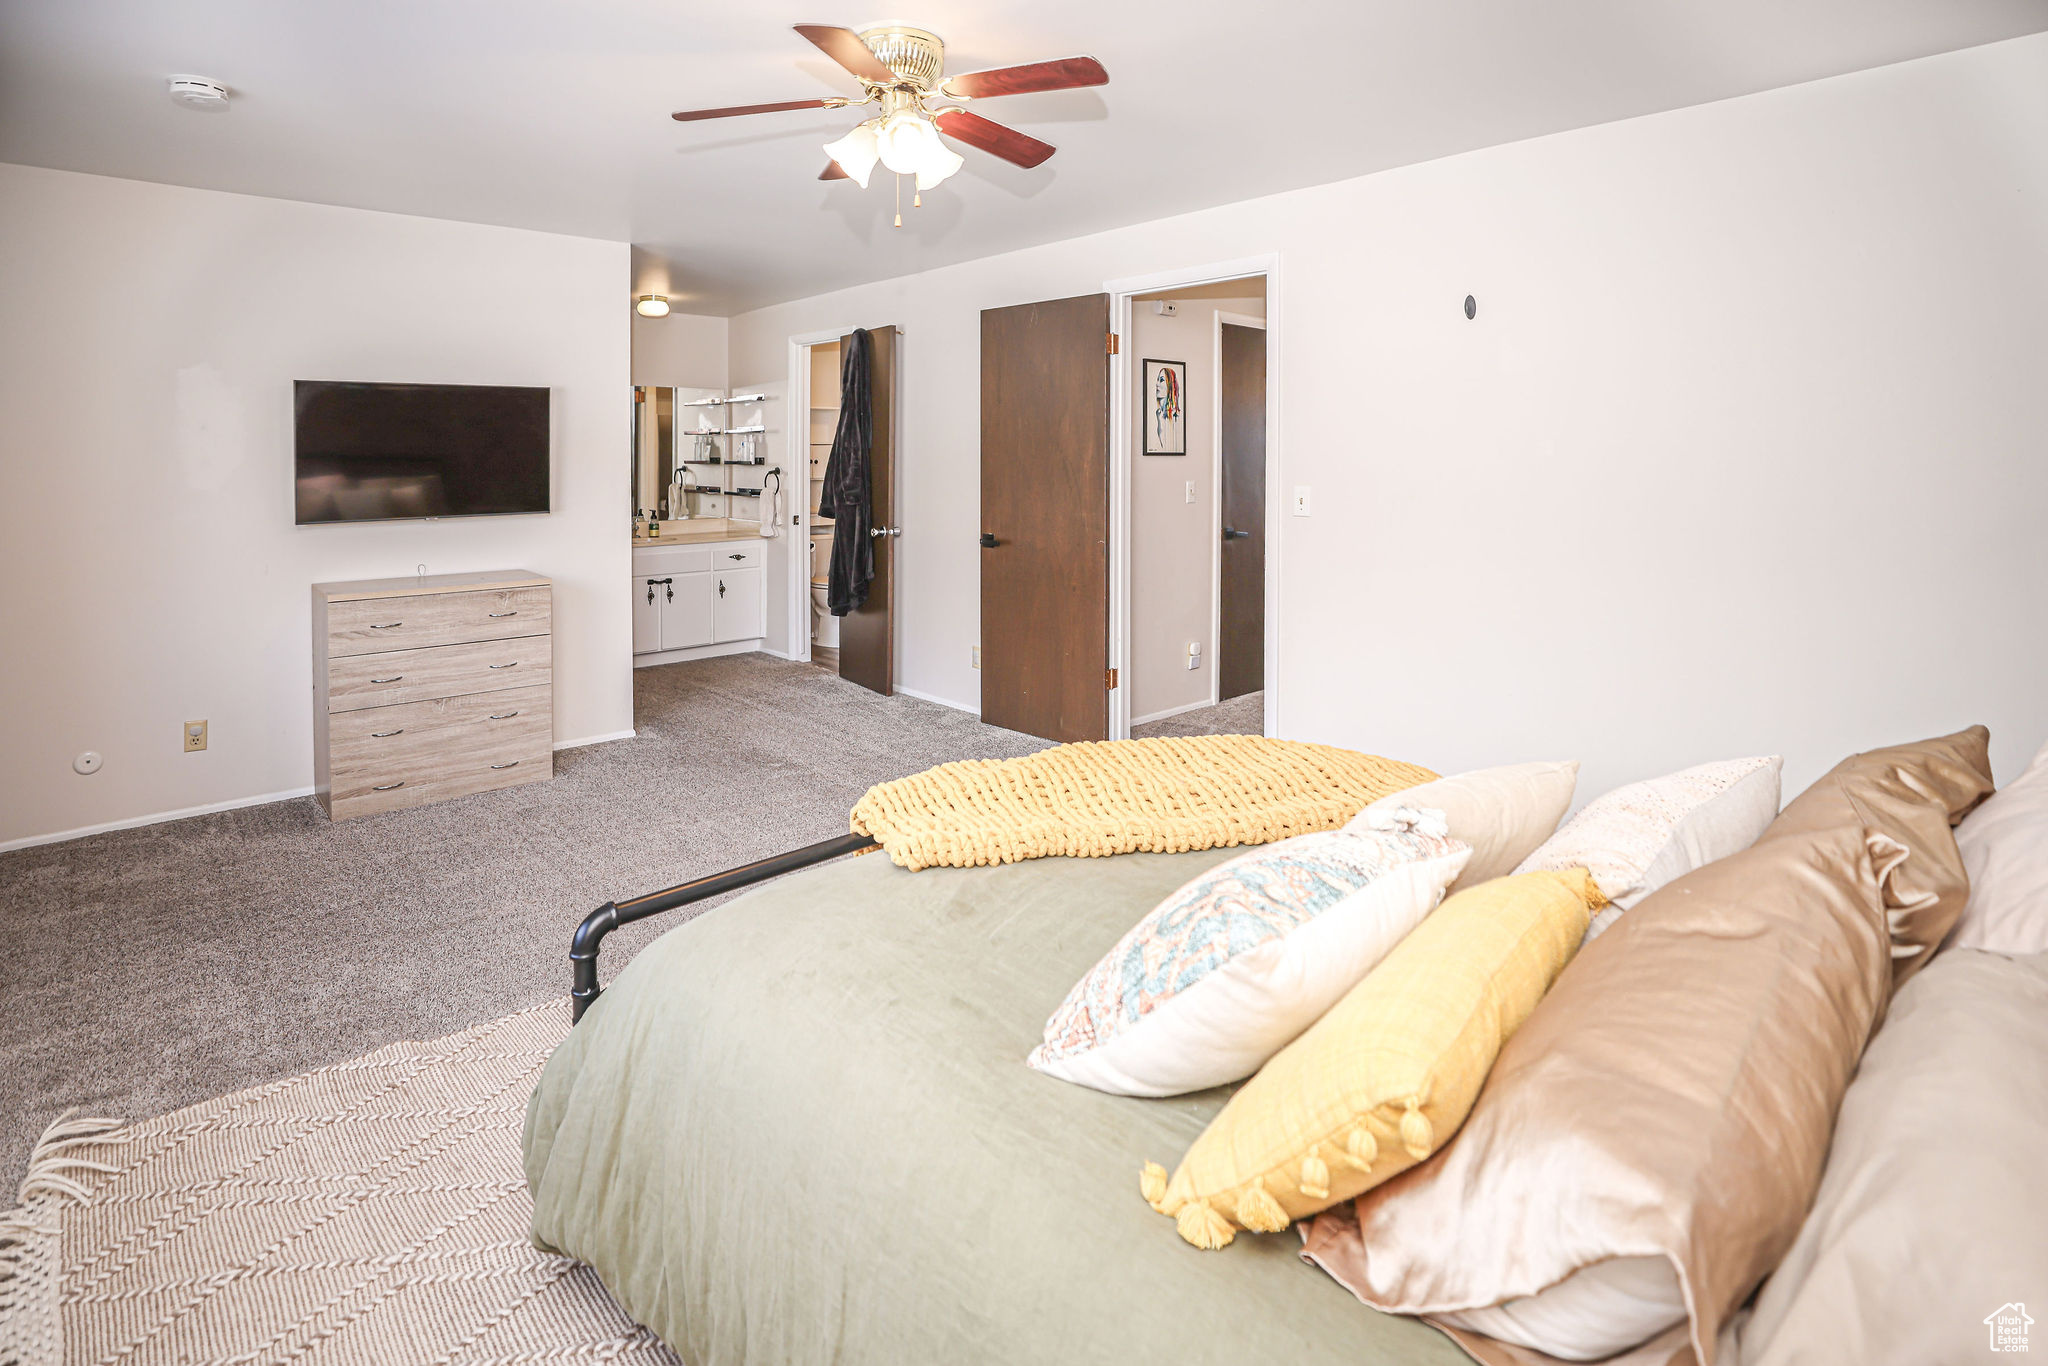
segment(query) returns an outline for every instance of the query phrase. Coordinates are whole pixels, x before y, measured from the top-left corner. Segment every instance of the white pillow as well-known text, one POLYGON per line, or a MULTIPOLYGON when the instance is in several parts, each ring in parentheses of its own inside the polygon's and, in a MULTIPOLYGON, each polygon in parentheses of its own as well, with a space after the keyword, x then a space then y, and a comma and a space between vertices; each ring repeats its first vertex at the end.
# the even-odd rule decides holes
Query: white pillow
POLYGON ((1378 826, 1303 835, 1250 850, 1196 877, 1147 914, 1078 982, 1045 1026, 1044 1042, 1028 1056, 1028 1065, 1058 1078, 1118 1095, 1165 1096, 1200 1090, 1247 1077, 1328 1010, 1435 907, 1471 857, 1468 845, 1448 837, 1442 813, 1403 807, 1377 816, 1378 826))
POLYGON ((1434 1315, 1445 1323, 1568 1361, 1598 1361, 1632 1348, 1687 1320, 1688 1311, 1677 1273, 1669 1259, 1661 1254, 1616 1257, 1584 1267, 1538 1293, 1496 1305, 1434 1315))
POLYGON ((1515 869, 1516 873, 1586 867, 1611 903, 1595 916, 1586 936, 1589 941, 1650 893, 1693 870, 1751 846, 1779 812, 1781 756, 1767 756, 1714 762, 1619 788, 1591 802, 1515 869))
POLYGON ((1520 763, 1441 778, 1387 796, 1364 808, 1345 829, 1356 827, 1376 814, 1402 806, 1443 811, 1451 837, 1472 846, 1471 858, 1449 893, 1505 875, 1555 832, 1571 804, 1579 763, 1575 761, 1520 763))
POLYGON ((2021 776, 1988 799, 1959 825, 1955 836, 1969 880, 1969 900, 1947 943, 1951 946, 2009 954, 2048 953, 2048 746, 2044 746, 2021 776))

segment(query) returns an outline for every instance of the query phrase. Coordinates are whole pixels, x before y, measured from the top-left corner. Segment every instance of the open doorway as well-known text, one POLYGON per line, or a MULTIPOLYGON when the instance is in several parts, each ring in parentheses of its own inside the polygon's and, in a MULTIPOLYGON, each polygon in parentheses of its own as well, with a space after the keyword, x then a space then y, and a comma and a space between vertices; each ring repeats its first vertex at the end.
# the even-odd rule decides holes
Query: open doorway
POLYGON ((1259 274, 1130 294, 1125 360, 1128 401, 1128 584, 1125 647, 1129 735, 1264 734, 1266 717, 1268 532, 1267 278, 1259 274))
POLYGON ((791 486, 792 511, 801 539, 792 549, 790 657, 828 669, 841 678, 885 695, 894 693, 895 659, 894 605, 897 537, 894 464, 899 332, 894 326, 792 336, 789 354, 790 460, 801 463, 802 475, 791 486), (839 501, 857 509, 838 523, 818 515, 841 417, 853 402, 851 431, 866 434, 850 440, 847 468, 837 477, 861 487, 858 494, 841 493, 839 501), (859 578, 859 561, 848 568, 841 590, 841 616, 832 614, 832 567, 842 529, 849 525, 867 548, 871 577, 859 578))

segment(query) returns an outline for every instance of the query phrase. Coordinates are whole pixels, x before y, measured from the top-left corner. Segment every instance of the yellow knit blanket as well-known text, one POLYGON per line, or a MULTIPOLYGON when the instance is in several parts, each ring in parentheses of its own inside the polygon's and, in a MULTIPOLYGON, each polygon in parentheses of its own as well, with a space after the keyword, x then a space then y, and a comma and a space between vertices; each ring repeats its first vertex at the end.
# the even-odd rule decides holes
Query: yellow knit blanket
POLYGON ((871 788, 851 811, 851 830, 872 837, 905 869, 990 865, 1048 856, 1097 857, 1130 852, 1177 852, 1263 843, 1340 826, 1370 801, 1439 776, 1422 767, 1334 747, 1253 736, 1203 736, 1067 744, 1017 759, 953 762, 871 788))

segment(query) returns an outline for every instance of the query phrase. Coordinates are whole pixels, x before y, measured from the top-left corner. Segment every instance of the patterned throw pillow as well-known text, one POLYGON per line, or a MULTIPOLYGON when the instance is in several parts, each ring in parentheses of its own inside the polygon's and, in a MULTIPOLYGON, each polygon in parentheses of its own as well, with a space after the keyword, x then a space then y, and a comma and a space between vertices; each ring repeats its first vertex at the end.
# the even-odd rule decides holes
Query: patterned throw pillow
POLYGON ((1514 869, 1518 873, 1588 868, 1609 904, 1594 917, 1586 938, 1597 937, 1626 911, 1656 890, 1698 868, 1750 847, 1779 813, 1781 756, 1766 756, 1714 762, 1618 788, 1591 802, 1514 869))
POLYGON ((1227 861, 1189 882, 1146 916, 1075 986, 1049 1021, 1028 1065, 1051 1075, 1115 1095, 1164 1096, 1199 1090, 1247 1077, 1334 1004, 1435 907, 1470 857, 1470 846, 1448 837, 1442 812, 1402 807, 1378 814, 1376 827, 1308 834, 1266 845, 1227 861))

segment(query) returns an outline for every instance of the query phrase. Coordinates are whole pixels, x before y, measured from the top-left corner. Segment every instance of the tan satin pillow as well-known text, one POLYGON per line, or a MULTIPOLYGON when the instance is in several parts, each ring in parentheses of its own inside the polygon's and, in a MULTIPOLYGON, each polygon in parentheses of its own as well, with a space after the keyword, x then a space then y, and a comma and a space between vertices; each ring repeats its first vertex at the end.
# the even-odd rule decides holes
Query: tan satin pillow
MULTIPOLYGON (((1856 826, 1773 837, 1693 872, 1653 894, 1582 951, 1520 1031, 1505 1046, 1461 1133, 1435 1159, 1314 1220, 1304 1251, 1368 1304, 1392 1312, 1438 1315, 1536 1295, 1585 1267, 1616 1257, 1665 1257, 1676 1270, 1691 1324, 1633 1357, 1664 1362, 1691 1345, 1705 1366, 1722 1325, 1789 1248, 1818 1182, 1835 1110, 1890 989, 1890 948, 1880 884, 1907 854, 1899 843, 1856 826)), ((1462 1332, 1458 1340, 1485 1361, 1542 1361, 1541 1355, 1462 1332)))
POLYGON ((1993 791, 1986 726, 1978 725, 1945 737, 1869 751, 1844 760, 1788 805, 1761 839, 1781 838, 1858 823, 1904 843, 1910 855, 1885 888, 1896 987, 1923 966, 1962 914, 1969 896, 1969 880, 1952 829, 1993 791))

